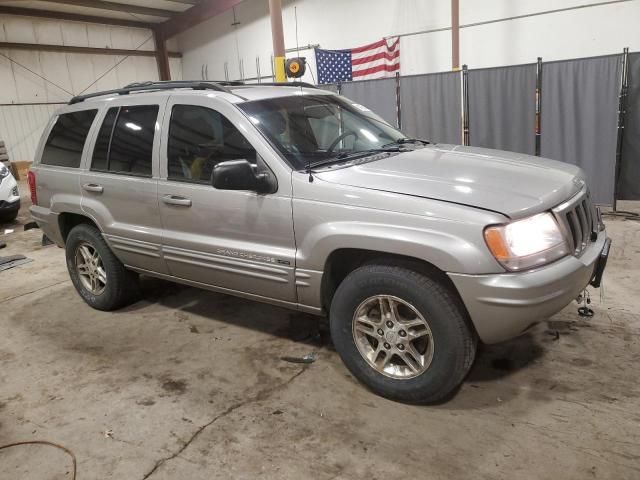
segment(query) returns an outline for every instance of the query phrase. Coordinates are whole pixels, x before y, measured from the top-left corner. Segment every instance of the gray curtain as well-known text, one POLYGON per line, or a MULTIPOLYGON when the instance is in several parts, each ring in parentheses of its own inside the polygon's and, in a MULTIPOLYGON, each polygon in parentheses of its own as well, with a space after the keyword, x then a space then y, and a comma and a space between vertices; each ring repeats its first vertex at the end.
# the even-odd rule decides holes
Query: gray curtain
POLYGON ((618 199, 625 200, 640 200, 640 53, 629 54, 629 87, 626 105, 625 127, 618 187, 618 199))
POLYGON ((518 152, 533 155, 535 151, 535 96, 536 64, 473 70, 468 72, 470 145, 518 152))
POLYGON ((341 94, 357 103, 367 107, 386 121, 392 125, 397 126, 397 121, 395 83, 395 79, 389 77, 388 79, 370 80, 350 82, 343 83, 341 86, 341 94))
POLYGON ((336 93, 338 93, 338 88, 336 84, 320 84, 316 85, 317 88, 329 91, 336 93))
POLYGON ((541 152, 542 156, 578 165, 585 170, 590 184, 593 198, 596 203, 609 205, 613 203, 616 136, 620 67, 620 55, 545 63, 543 67, 542 128, 541 152))
POLYGON ((460 74, 455 72, 400 77, 401 94, 401 105, 402 131, 410 136, 429 140, 433 142, 461 144, 461 93, 460 74))

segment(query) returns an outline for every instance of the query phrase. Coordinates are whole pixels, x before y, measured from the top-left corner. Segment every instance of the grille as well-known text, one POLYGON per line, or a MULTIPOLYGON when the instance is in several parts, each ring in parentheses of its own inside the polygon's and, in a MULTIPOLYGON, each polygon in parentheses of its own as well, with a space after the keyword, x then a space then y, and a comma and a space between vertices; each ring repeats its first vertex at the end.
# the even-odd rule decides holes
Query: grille
POLYGON ((583 192, 559 207, 556 211, 556 215, 566 231, 569 240, 574 250, 574 255, 579 256, 590 243, 596 239, 598 229, 596 213, 590 199, 588 190, 583 192))

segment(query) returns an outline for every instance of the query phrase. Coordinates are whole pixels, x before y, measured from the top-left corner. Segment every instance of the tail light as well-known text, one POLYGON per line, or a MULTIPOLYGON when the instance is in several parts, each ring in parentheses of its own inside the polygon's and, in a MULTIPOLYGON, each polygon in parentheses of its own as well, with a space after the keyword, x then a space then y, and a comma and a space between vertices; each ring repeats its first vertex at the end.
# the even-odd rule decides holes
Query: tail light
POLYGON ((30 192, 31 200, 33 205, 37 205, 37 195, 36 180, 36 176, 34 172, 32 171, 28 171, 27 179, 30 192))

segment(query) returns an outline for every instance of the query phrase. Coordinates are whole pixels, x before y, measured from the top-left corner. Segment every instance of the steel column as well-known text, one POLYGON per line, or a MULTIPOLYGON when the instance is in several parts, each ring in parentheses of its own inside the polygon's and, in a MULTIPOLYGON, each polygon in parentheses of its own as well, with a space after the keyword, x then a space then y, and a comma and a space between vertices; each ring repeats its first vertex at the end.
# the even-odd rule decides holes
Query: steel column
POLYGON ((616 157, 615 164, 614 187, 613 212, 617 212, 618 188, 621 166, 623 140, 624 140, 625 117, 626 111, 626 99, 628 91, 628 48, 624 48, 622 58, 622 65, 620 83, 617 132, 616 157))
POLYGON ((462 115, 463 137, 463 145, 467 146, 470 145, 469 118, 469 102, 468 79, 468 68, 466 64, 462 66, 462 115))
POLYGON ((542 95, 542 70, 543 66, 541 57, 537 57, 536 80, 535 105, 535 156, 541 156, 541 117, 542 95))
POLYGON ((459 70, 460 66, 460 57, 459 34, 460 29, 459 16, 459 0, 451 0, 451 20, 452 28, 451 26, 452 34, 452 70, 459 70))
POLYGON ((401 104, 400 78, 399 72, 396 72, 395 77, 395 86, 396 106, 397 124, 398 130, 402 128, 401 104))
POLYGON ((156 58, 157 66, 158 70, 159 80, 163 81, 167 80, 171 80, 169 60, 168 54, 166 46, 166 40, 158 30, 154 30, 154 37, 156 53, 156 58))
POLYGON ((271 23, 274 58, 274 69, 276 82, 286 82, 285 63, 285 51, 282 18, 282 11, 281 0, 269 0, 269 7, 271 23))

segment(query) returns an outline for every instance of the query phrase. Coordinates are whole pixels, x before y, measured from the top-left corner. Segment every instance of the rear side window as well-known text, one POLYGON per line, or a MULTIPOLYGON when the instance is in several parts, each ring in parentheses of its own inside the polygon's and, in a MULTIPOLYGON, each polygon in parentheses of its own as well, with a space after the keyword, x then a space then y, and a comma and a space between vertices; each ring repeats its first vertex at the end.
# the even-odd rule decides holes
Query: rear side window
POLYGON ((91 168, 92 170, 151 177, 152 173, 152 155, 156 121, 159 109, 158 105, 140 105, 138 106, 113 107, 108 110, 98 135, 94 149, 91 168))
POLYGON ((59 115, 46 142, 41 159, 41 164, 75 168, 79 168, 85 142, 90 129, 98 110, 93 109, 74 112, 59 115))
POLYGON ((168 179, 173 180, 210 184, 214 167, 221 162, 230 160, 245 159, 255 165, 257 161, 256 151, 241 133, 225 116, 214 110, 205 107, 190 105, 175 105, 172 110, 169 132, 167 155, 168 159, 168 179))

